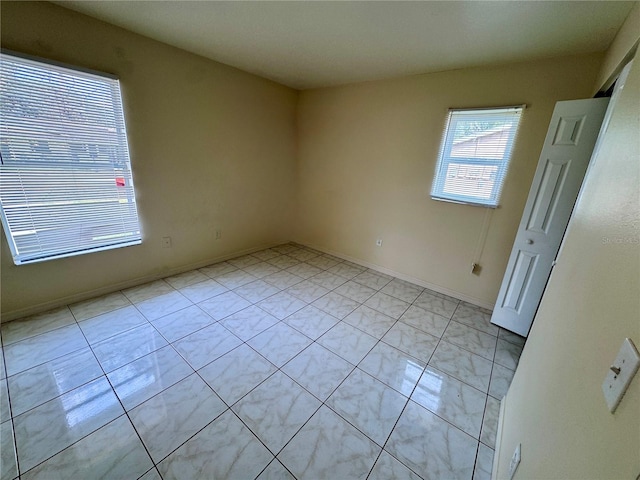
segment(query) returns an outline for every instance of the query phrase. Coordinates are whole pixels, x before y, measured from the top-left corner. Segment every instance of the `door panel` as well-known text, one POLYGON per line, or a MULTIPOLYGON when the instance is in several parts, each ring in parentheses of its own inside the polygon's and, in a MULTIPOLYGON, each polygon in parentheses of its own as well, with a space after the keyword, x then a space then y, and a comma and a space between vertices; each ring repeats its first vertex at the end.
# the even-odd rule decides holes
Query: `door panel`
POLYGON ((590 159, 609 100, 608 98, 593 99, 558 102, 553 114, 527 201, 492 317, 491 322, 523 336, 527 336, 549 276, 590 159))

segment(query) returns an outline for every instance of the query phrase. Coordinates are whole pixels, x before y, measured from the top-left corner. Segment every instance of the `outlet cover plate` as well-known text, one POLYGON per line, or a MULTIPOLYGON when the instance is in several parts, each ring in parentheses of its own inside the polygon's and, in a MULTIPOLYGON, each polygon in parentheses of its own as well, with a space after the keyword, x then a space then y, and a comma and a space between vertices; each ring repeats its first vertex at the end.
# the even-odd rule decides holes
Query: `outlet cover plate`
POLYGON ((640 355, 630 339, 626 338, 623 342, 622 346, 614 362, 608 372, 602 385, 602 388, 607 405, 611 413, 614 413, 640 365, 640 355), (617 375, 611 368, 621 369, 617 375))

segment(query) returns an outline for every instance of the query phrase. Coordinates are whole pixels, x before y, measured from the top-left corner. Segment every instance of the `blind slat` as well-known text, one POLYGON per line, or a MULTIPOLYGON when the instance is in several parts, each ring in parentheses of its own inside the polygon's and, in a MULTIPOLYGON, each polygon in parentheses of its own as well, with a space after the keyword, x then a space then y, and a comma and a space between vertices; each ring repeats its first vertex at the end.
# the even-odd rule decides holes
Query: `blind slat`
POLYGON ((0 197, 3 226, 11 247, 14 263, 20 264, 140 243, 141 236, 128 150, 119 83, 117 79, 85 72, 2 53, 0 59, 0 151, 2 155, 0 170, 0 197))

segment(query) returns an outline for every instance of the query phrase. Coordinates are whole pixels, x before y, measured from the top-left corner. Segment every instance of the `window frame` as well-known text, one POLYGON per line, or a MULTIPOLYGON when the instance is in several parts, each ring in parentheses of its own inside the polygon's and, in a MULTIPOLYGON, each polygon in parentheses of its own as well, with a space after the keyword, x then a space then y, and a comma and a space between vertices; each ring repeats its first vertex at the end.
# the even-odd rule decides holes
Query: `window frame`
POLYGON ((501 195, 504 185, 521 122, 523 112, 527 107, 523 105, 479 108, 463 108, 449 109, 442 137, 430 194, 432 200, 489 208, 498 208, 501 195), (509 135, 502 158, 462 157, 452 157, 452 151, 454 144, 454 135, 458 123, 465 120, 464 115, 481 117, 486 114, 488 120, 490 115, 499 114, 506 115, 511 113, 518 116, 513 130, 509 135), (484 166, 493 166, 497 167, 494 184, 489 198, 484 202, 479 196, 448 193, 444 191, 450 164, 456 164, 484 166))
MULTIPOLYGON (((122 90, 119 79, 116 75, 22 53, 2 48, 0 51, 3 58, 12 57, 17 61, 25 61, 45 70, 49 67, 51 72, 59 72, 62 68, 65 74, 71 75, 79 81, 92 77, 97 77, 96 81, 105 80, 104 88, 109 88, 111 93, 109 105, 114 111, 115 137, 120 152, 114 154, 108 169, 99 162, 86 162, 70 168, 70 159, 56 165, 57 160, 53 153, 49 162, 21 158, 17 161, 5 161, 0 156, 2 173, 0 180, 0 188, 7 170, 34 167, 75 175, 83 169, 97 171, 109 172, 113 170, 116 188, 123 186, 126 190, 124 194, 118 194, 117 198, 125 197, 127 206, 115 208, 122 211, 127 208, 135 222, 136 229, 132 232, 112 233, 108 235, 98 235, 90 240, 102 244, 79 243, 77 249, 69 246, 62 251, 54 250, 50 248, 36 253, 21 253, 9 220, 5 211, 5 206, 0 196, 0 218, 7 242, 15 265, 23 265, 58 259, 141 244, 143 235, 138 209, 128 142, 122 90), (118 243, 112 239, 121 236, 126 239, 118 243)), ((29 142, 29 138, 42 122, 33 122, 35 128, 25 133, 25 142, 29 142)), ((81 128, 71 133, 86 133, 81 128)), ((25 207, 24 211, 31 213, 30 207, 25 207)), ((92 195, 98 195, 97 191, 90 190, 92 195)), ((46 107, 52 108, 45 102, 40 102, 46 107)), ((91 213, 100 213, 95 208, 91 213)), ((27 201, 31 198, 25 193, 27 201)), ((79 218, 86 219, 83 214, 79 218)), ((1 123, 0 128, 5 129, 1 123)))

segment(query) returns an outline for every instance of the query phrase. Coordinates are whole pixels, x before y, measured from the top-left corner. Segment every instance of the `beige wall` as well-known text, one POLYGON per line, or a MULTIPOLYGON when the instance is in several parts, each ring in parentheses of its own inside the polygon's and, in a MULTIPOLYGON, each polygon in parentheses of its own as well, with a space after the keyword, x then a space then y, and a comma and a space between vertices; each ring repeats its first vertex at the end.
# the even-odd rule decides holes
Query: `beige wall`
POLYGON ((492 306, 496 298, 551 115, 556 101, 589 97, 600 65, 601 55, 589 55, 518 64, 500 67, 468 69, 339 87, 303 91, 300 95, 298 108, 299 148, 297 241, 386 268, 437 290, 486 306, 492 306), (443 128, 448 108, 527 104, 499 210, 432 201, 429 196, 443 128), (483 268, 479 276, 470 274, 471 262, 479 262, 483 268), (375 247, 376 238, 383 238, 383 247, 375 247))
POLYGON ((51 4, 1 2, 2 47, 115 74, 121 79, 136 193, 143 229, 143 245, 24 266, 14 266, 3 233, 1 249, 2 314, 5 320, 19 313, 136 282, 141 278, 157 277, 183 268, 239 252, 289 239, 295 176, 295 114, 297 91, 154 41, 51 4), (160 248, 163 235, 173 237, 172 249, 160 248), (215 241, 216 228, 222 228, 222 240, 215 241))
POLYGON ((640 472, 640 376, 636 375, 615 414, 609 413, 602 395, 601 384, 625 337, 630 337, 640 348, 640 135, 640 58, 637 58, 617 104, 597 155, 593 159, 566 235, 563 247, 545 293, 510 389, 504 400, 503 430, 497 453, 497 479, 508 478, 509 461, 517 444, 522 443, 522 461, 515 475, 515 479, 636 479, 640 472))

